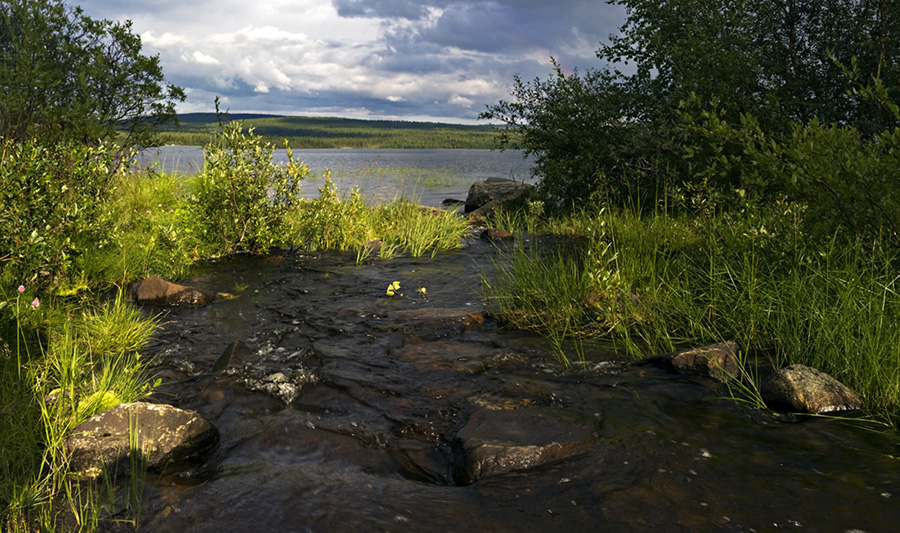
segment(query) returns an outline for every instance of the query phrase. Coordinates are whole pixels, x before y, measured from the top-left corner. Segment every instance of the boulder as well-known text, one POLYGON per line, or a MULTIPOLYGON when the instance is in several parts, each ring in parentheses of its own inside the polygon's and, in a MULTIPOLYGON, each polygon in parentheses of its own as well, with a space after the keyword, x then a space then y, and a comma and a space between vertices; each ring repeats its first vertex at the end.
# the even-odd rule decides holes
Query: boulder
POLYGON ((797 412, 814 414, 837 411, 856 410, 863 408, 862 402, 854 392, 831 376, 811 367, 795 364, 782 369, 767 377, 761 384, 760 391, 762 398, 770 407, 787 409, 797 412))
POLYGON ((498 410, 483 409, 474 413, 465 426, 458 434, 454 445, 458 452, 458 459, 454 467, 454 478, 457 483, 467 485, 484 478, 538 466, 585 452, 595 444, 596 436, 590 429, 565 421, 534 408, 498 410))
POLYGON ((183 306, 196 307, 205 305, 213 300, 214 294, 197 288, 181 285, 166 281, 156 276, 151 276, 145 280, 134 284, 131 290, 132 298, 141 305, 160 306, 183 306))
POLYGON ((738 347, 734 341, 727 341, 722 343, 684 350, 651 358, 649 362, 662 366, 674 373, 692 375, 709 376, 724 382, 737 378, 741 372, 741 366, 737 357, 738 347))
MULTIPOLYGON (((509 179, 497 178, 490 178, 474 183, 470 188, 465 203, 464 212, 470 214, 476 211, 515 199, 527 191, 531 190, 533 186, 509 179)), ((481 215, 488 214, 482 212, 481 215)))
POLYGON ((135 464, 155 472, 172 471, 199 458, 218 443, 218 432, 210 423, 194 411, 179 409, 168 405, 137 402, 120 405, 92 417, 77 427, 65 443, 67 453, 70 457, 70 471, 74 476, 84 479, 98 478, 103 472, 118 473, 131 468, 135 464))

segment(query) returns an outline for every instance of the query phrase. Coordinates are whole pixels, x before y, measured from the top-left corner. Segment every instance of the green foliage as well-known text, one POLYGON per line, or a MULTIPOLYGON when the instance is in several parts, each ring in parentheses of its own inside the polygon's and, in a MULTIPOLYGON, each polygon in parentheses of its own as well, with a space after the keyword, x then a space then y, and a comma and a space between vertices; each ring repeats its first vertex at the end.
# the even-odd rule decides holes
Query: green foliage
POLYGON ((243 251, 262 254, 274 246, 285 244, 288 240, 285 230, 285 216, 296 206, 302 179, 309 173, 306 165, 295 161, 289 149, 287 164, 275 164, 272 160, 275 148, 250 130, 245 133, 240 123, 224 124, 216 142, 206 147, 204 169, 196 183, 193 213, 207 240, 218 253, 225 254, 243 251))
POLYGON ((3 306, 14 311, 12 319, 22 336, 11 348, 0 341, 0 413, 0 485, 0 524, 5 531, 55 530, 56 517, 63 511, 74 514, 77 521, 89 530, 97 527, 99 495, 89 487, 74 488, 68 476, 67 459, 64 443, 76 426, 91 416, 120 403, 145 399, 153 385, 147 372, 149 362, 137 354, 156 326, 156 320, 143 318, 142 312, 127 304, 121 292, 114 302, 80 311, 71 307, 56 313, 14 305, 3 306), (27 329, 35 316, 40 327, 40 336, 27 329))
POLYGON ((151 142, 151 129, 154 124, 174 117, 174 103, 185 99, 184 90, 175 86, 163 86, 163 74, 158 57, 141 56, 141 38, 133 33, 130 22, 120 23, 92 20, 79 8, 70 9, 60 0, 8 0, 0 3, 0 91, 4 96, 0 103, 0 138, 22 141, 35 139, 45 144, 63 141, 95 142, 99 139, 115 140, 117 128, 125 132, 122 142, 123 146, 142 146, 151 142))
MULTIPOLYGON (((895 243, 900 242, 900 193, 897 188, 896 170, 900 165, 900 126, 867 137, 853 125, 824 125, 816 118, 805 124, 794 123, 786 136, 767 134, 753 116, 743 115, 738 126, 724 121, 721 110, 702 110, 696 119, 691 114, 685 113, 686 129, 696 137, 683 149, 695 201, 699 198, 729 208, 746 197, 759 202, 770 202, 777 197, 805 206, 807 231, 816 237, 830 236, 840 227, 851 235, 868 239, 885 238, 895 243)), ((883 104, 889 108, 893 103, 885 100, 883 104)))
POLYGON ((368 209, 357 188, 352 191, 349 199, 343 200, 339 195, 327 172, 325 182, 318 190, 320 195, 300 208, 297 235, 297 243, 304 248, 312 250, 345 250, 363 245, 374 236, 366 214, 368 209))
MULTIPOLYGON (((516 78, 511 100, 492 105, 481 117, 497 120, 521 136, 522 147, 535 157, 543 191, 548 195, 548 206, 576 207, 598 193, 602 198, 622 207, 636 201, 649 208, 673 186, 708 188, 719 183, 696 183, 699 159, 687 170, 680 156, 686 147, 700 152, 726 148, 709 156, 728 156, 740 147, 697 145, 696 130, 684 131, 682 102, 694 101, 715 106, 723 122, 737 125, 742 117, 752 117, 761 133, 774 140, 796 133, 795 124, 839 124, 854 128, 865 141, 899 125, 897 117, 883 102, 900 96, 900 67, 895 52, 900 46, 900 4, 889 2, 859 2, 798 0, 786 3, 708 0, 612 0, 626 9, 627 19, 619 34, 598 49, 597 56, 611 67, 564 74, 556 63, 548 80, 525 83, 516 78), (858 80, 883 80, 881 100, 855 98, 851 93, 858 80), (853 77, 843 66, 853 64, 853 77)), ((849 138, 832 146, 834 151, 850 144, 849 138)), ((728 186, 734 186, 741 169, 729 179, 728 186)), ((719 188, 712 192, 732 194, 733 190, 719 188)))
POLYGON ((104 221, 104 212, 111 187, 115 180, 113 161, 108 151, 102 146, 96 148, 61 144, 49 148, 31 142, 15 143, 7 141, 0 148, 0 202, 3 206, 0 216, 0 263, 3 269, 3 278, 12 283, 36 282, 44 288, 58 283, 71 273, 73 261, 88 248, 102 246, 108 237, 108 228, 104 221))
MULTIPOLYGON (((726 214, 676 215, 659 211, 648 216, 614 210, 550 219, 537 226, 519 215, 505 216, 505 222, 532 224, 532 230, 548 230, 566 236, 553 247, 527 250, 519 244, 497 261, 492 272, 484 274, 482 290, 490 310, 514 326, 543 332, 558 349, 557 355, 563 364, 571 362, 562 348, 564 338, 608 336, 635 359, 688 347, 735 339, 739 343, 747 370, 736 393, 755 395, 759 378, 753 371, 757 361, 779 367, 796 363, 808 365, 833 375, 862 395, 873 417, 900 424, 900 293, 896 251, 879 243, 809 240, 804 232, 803 213, 793 204, 779 203, 771 206, 729 210, 726 214)), ((532 236, 529 240, 554 243, 546 237, 532 236)))

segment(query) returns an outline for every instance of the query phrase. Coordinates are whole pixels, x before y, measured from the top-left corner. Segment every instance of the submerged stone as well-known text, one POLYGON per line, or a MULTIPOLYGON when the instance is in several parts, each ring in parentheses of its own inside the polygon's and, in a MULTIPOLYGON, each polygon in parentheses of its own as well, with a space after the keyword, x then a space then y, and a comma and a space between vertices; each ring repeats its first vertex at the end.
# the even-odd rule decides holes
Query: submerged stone
POLYGON ((169 471, 191 461, 198 459, 218 442, 218 431, 206 420, 194 411, 179 409, 169 405, 137 402, 120 405, 92 417, 77 427, 66 441, 66 450, 70 457, 70 468, 73 475, 80 478, 97 478, 104 472, 118 472, 128 470, 136 465, 155 472, 169 471))
POLYGON ((242 365, 254 352, 247 345, 240 341, 234 341, 227 346, 225 350, 214 363, 212 370, 215 373, 223 371, 231 367, 236 367, 242 365))
POLYGON ((807 366, 795 364, 777 371, 762 382, 760 392, 765 402, 772 407, 789 409, 798 412, 815 414, 838 411, 857 410, 863 407, 862 401, 853 391, 828 374, 807 366))
POLYGON ((493 242, 500 241, 513 240, 514 236, 511 232, 498 228, 487 228, 482 232, 481 237, 482 239, 493 242))
POLYGON ((596 436, 590 429, 557 418, 535 408, 499 410, 482 409, 473 414, 464 428, 458 433, 456 443, 460 456, 454 468, 454 477, 457 483, 467 485, 484 478, 534 467, 583 453, 592 447, 596 441, 596 436))

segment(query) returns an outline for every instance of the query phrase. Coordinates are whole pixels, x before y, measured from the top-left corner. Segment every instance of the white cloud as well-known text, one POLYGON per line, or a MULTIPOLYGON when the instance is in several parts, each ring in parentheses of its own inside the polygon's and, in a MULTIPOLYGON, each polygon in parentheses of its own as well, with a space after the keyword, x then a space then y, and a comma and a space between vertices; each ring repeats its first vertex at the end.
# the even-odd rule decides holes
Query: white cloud
POLYGON ((214 65, 220 64, 219 61, 214 57, 207 55, 199 51, 195 51, 191 54, 190 59, 199 64, 214 65))
POLYGON ((355 117, 440 117, 457 121, 474 120, 483 106, 508 97, 514 73, 526 80, 549 75, 548 58, 553 54, 568 68, 597 66, 592 52, 617 24, 602 18, 612 8, 595 0, 563 0, 552 5, 543 0, 279 0, 251 3, 239 0, 196 0, 189 2, 150 0, 82 0, 78 2, 92 18, 132 19, 135 31, 142 36, 145 54, 159 56, 168 82, 185 87, 189 98, 179 110, 209 110, 217 94, 235 112, 250 111, 313 115, 316 111, 355 117))
POLYGON ((471 107, 475 104, 474 100, 461 96, 458 94, 453 94, 448 101, 450 104, 467 108, 471 107))

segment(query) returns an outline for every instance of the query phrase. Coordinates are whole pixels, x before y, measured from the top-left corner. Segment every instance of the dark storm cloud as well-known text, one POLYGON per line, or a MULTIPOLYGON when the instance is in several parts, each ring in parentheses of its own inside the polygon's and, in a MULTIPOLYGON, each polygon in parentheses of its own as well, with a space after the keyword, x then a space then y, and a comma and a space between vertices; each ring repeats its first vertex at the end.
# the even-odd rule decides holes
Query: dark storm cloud
POLYGON ((599 66, 594 51, 623 20, 620 9, 596 0, 424 0, 269 0, 255 3, 244 0, 129 0, 81 0, 81 4, 91 17, 134 21, 134 31, 142 36, 146 53, 159 56, 169 82, 184 86, 189 100, 179 108, 183 111, 209 110, 216 95, 234 112, 244 111, 472 122, 486 106, 508 97, 514 74, 526 79, 547 76, 550 71, 549 59, 552 55, 567 68, 599 66))

